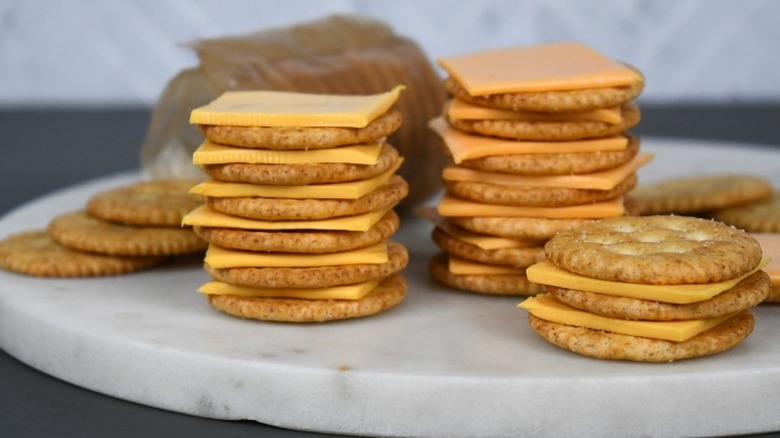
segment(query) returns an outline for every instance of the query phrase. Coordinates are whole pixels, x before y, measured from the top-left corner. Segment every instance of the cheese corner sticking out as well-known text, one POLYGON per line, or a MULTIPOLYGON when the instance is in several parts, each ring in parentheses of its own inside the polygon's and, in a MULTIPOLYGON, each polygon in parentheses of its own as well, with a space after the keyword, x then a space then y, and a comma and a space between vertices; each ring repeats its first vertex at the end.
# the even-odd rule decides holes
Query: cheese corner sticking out
POLYGON ((714 318, 682 321, 648 321, 630 320, 601 316, 571 307, 546 294, 541 294, 524 300, 517 306, 525 309, 534 316, 552 322, 634 336, 668 340, 678 342, 684 341, 725 321, 734 316, 733 314, 714 318))
POLYGON ((194 165, 224 164, 233 163, 264 164, 300 164, 323 163, 344 163, 368 165, 376 164, 382 148, 382 143, 359 144, 321 149, 297 150, 277 150, 250 148, 244 148, 218 144, 205 140, 193 154, 192 161, 194 165))
POLYGON ((291 298, 317 300, 333 299, 350 300, 357 300, 362 298, 367 295, 378 286, 379 281, 375 280, 357 284, 322 288, 263 288, 243 286, 229 284, 217 281, 211 281, 201 286, 198 290, 198 292, 209 295, 228 295, 250 297, 281 298, 291 298))
POLYGON ((450 255, 448 258, 448 268, 450 273, 457 275, 525 275, 525 269, 515 268, 507 266, 492 265, 464 259, 450 255))
POLYGON ((641 75, 630 67, 609 58, 589 47, 576 43, 556 43, 531 46, 520 46, 501 49, 490 50, 443 58, 438 61, 439 65, 462 85, 470 95, 475 96, 504 93, 577 90, 586 89, 629 86, 642 80, 641 75))
POLYGON ((450 100, 447 112, 448 118, 456 120, 509 120, 531 122, 535 121, 542 122, 577 122, 581 121, 594 122, 600 122, 614 125, 622 122, 622 112, 619 106, 574 112, 561 112, 553 113, 503 110, 470 104, 460 99, 455 98, 450 100))
POLYGON ((612 200, 595 203, 562 207, 532 207, 505 205, 497 205, 475 202, 459 198, 446 193, 437 205, 437 213, 445 217, 521 217, 563 219, 592 219, 619 216, 623 215, 625 211, 622 198, 616 198, 612 200))
POLYGON ((306 254, 267 252, 232 250, 213 245, 209 246, 204 259, 205 263, 214 268, 269 267, 307 267, 386 263, 388 259, 387 247, 384 241, 367 247, 333 253, 315 254, 306 254))
POLYGON ((397 100, 404 86, 400 85, 385 93, 370 95, 349 95, 315 94, 272 91, 227 91, 207 105, 197 108, 190 113, 190 124, 244 126, 283 127, 345 127, 362 128, 381 115, 388 111, 397 100))

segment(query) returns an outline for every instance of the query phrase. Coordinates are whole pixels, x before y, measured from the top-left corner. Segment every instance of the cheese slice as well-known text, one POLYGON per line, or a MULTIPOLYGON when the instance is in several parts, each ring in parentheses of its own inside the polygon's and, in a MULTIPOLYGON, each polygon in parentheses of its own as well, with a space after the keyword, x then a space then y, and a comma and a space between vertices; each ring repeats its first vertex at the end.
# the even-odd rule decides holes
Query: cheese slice
POLYGON ((535 283, 569 289, 599 293, 608 295, 679 304, 685 304, 707 300, 735 286, 738 282, 759 270, 768 263, 768 259, 764 259, 755 269, 739 277, 719 282, 704 284, 654 285, 608 281, 587 277, 566 271, 557 267, 547 260, 538 263, 527 268, 527 275, 529 280, 535 283))
POLYGON ((450 119, 457 120, 508 120, 525 122, 600 122, 613 125, 622 122, 622 112, 619 106, 574 112, 559 112, 555 113, 524 111, 515 111, 490 108, 471 104, 457 98, 449 100, 447 114, 450 119))
POLYGON ((190 124, 244 126, 283 127, 343 127, 362 128, 389 110, 397 100, 404 87, 399 85, 392 90, 384 93, 371 95, 350 95, 316 94, 269 91, 227 91, 207 105, 194 109, 190 115, 190 124))
POLYGON ((679 321, 648 321, 630 320, 601 316, 571 307, 546 294, 541 294, 523 300, 518 306, 525 309, 534 316, 549 321, 572 326, 582 327, 627 335, 681 342, 718 325, 730 319, 735 314, 730 314, 715 318, 679 321))
POLYGON ((201 182, 190 189, 190 193, 204 196, 221 198, 240 197, 286 198, 299 199, 357 199, 387 184, 404 160, 400 158, 395 165, 380 175, 368 179, 339 183, 302 185, 298 186, 276 185, 264 185, 258 184, 226 182, 213 179, 201 182))
POLYGON ((367 295, 378 286, 380 281, 376 280, 357 284, 322 288, 263 288, 234 285, 216 281, 212 281, 202 285, 197 291, 201 293, 211 295, 227 295, 249 297, 280 298, 291 298, 315 300, 335 299, 340 300, 357 300, 362 298, 367 295))
POLYGON ((626 150, 630 140, 625 136, 619 135, 594 139, 571 141, 518 141, 465 133, 451 128, 443 118, 439 117, 434 119, 429 123, 429 127, 440 135, 449 153, 456 164, 465 160, 497 155, 528 154, 551 154, 626 150))
POLYGON ((475 96, 504 93, 558 91, 628 86, 642 81, 641 75, 633 69, 609 58, 589 47, 576 43, 565 42, 530 46, 519 46, 471 53, 438 59, 438 65, 461 84, 470 95, 475 96))
POLYGON ((489 204, 476 202, 463 199, 445 193, 437 206, 437 212, 443 217, 517 217, 563 219, 588 219, 612 217, 624 215, 625 211, 622 198, 596 203, 562 207, 533 207, 489 204))
POLYGON ((770 259, 769 261, 762 269, 769 275, 772 286, 780 286, 780 233, 750 233, 760 244, 764 256, 770 259))
POLYGON ((236 147, 214 143, 206 139, 193 153, 192 162, 196 165, 202 165, 236 163, 259 164, 295 164, 328 163, 343 163, 367 165, 373 165, 377 163, 382 147, 382 143, 359 144, 322 149, 300 150, 277 150, 236 147))
POLYGON ((525 269, 514 268, 507 266, 492 265, 469 260, 449 255, 448 258, 449 259, 448 266, 449 272, 456 275, 525 275, 525 269))
POLYGON ((367 247, 333 253, 313 254, 266 252, 246 251, 229 249, 210 244, 203 261, 210 266, 217 269, 230 268, 262 267, 309 267, 366 264, 382 264, 388 261, 387 247, 384 241, 367 247))
POLYGON ((272 221, 243 218, 218 212, 205 205, 201 205, 185 215, 182 221, 183 226, 217 227, 250 230, 278 231, 285 230, 332 230, 355 231, 366 231, 372 228, 390 209, 383 209, 362 214, 317 220, 304 220, 272 221))

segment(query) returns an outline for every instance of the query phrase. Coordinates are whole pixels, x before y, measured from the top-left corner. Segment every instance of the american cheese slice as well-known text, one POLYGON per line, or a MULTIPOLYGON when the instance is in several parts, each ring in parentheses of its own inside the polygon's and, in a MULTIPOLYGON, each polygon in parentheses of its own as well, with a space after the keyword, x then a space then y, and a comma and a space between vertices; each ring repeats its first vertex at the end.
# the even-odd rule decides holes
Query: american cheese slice
POLYGON ((622 198, 618 198, 603 202, 563 207, 533 207, 502 205, 496 205, 476 202, 463 199, 445 193, 437 206, 437 212, 443 217, 520 217, 562 219, 590 219, 611 217, 624 215, 625 211, 622 198))
POLYGON ((221 198, 238 197, 292 198, 297 199, 357 199, 379 188, 387 183, 404 160, 400 159, 394 166, 378 176, 367 179, 341 183, 321 184, 313 184, 296 186, 276 185, 262 185, 258 184, 225 182, 213 179, 201 182, 190 189, 190 193, 204 196, 221 198))
POLYGON ((734 316, 734 314, 713 318, 681 321, 644 321, 613 318, 597 315, 571 307, 546 294, 541 294, 523 300, 518 306, 525 309, 533 315, 545 320, 562 324, 587 328, 634 336, 682 342, 696 335, 716 326, 734 316))
POLYGON ((620 106, 575 112, 562 112, 556 113, 504 110, 474 105, 456 98, 450 100, 447 112, 449 118, 456 120, 509 120, 525 122, 600 122, 610 124, 619 124, 622 120, 622 112, 620 106))
POLYGON ((227 295, 249 297, 284 298, 291 298, 317 300, 333 299, 348 300, 357 300, 362 298, 368 294, 378 286, 379 280, 350 285, 322 288, 313 288, 309 289, 295 288, 262 288, 234 285, 216 281, 209 282, 201 286, 198 291, 204 294, 213 295, 227 295))
POLYGON ((641 75, 629 67, 613 60, 593 49, 582 44, 565 42, 530 46, 519 46, 471 53, 438 59, 438 64, 462 85, 470 95, 475 96, 503 93, 556 91, 575 90, 626 86, 634 84, 642 80, 641 75))
POLYGON ((347 251, 319 254, 307 254, 246 251, 228 249, 214 245, 209 245, 203 262, 214 268, 279 267, 307 267, 353 265, 358 264, 379 264, 388 262, 387 248, 384 241, 370 246, 347 251))
POLYGON ((769 261, 765 258, 755 269, 737 278, 709 284, 651 285, 609 281, 586 277, 560 269, 547 260, 538 263, 527 268, 527 275, 529 280, 535 283, 569 289, 599 293, 608 295, 679 304, 693 303, 709 299, 735 286, 738 282, 762 268, 769 261))
POLYGON ((518 240, 499 236, 477 233, 465 229, 454 225, 449 221, 439 215, 433 207, 421 207, 416 210, 418 214, 434 223, 437 227, 450 236, 454 238, 471 244, 477 246, 482 249, 489 250, 512 248, 525 248, 537 246, 542 246, 544 242, 528 240, 518 240))
POLYGON ((641 167, 653 160, 653 154, 639 154, 630 161, 613 169, 585 174, 573 175, 531 176, 515 175, 503 173, 482 171, 454 165, 450 165, 443 170, 443 179, 451 181, 482 182, 508 186, 541 187, 548 187, 582 189, 609 190, 613 188, 641 167))
POLYGON ((780 234, 776 233, 750 233, 750 235, 758 241, 761 246, 763 255, 768 258, 771 260, 762 268, 769 275, 772 286, 780 286, 780 234))
POLYGON ((571 141, 518 141, 465 133, 451 128, 443 118, 439 117, 434 119, 429 123, 429 127, 440 135, 454 162, 459 163, 465 160, 497 155, 528 154, 551 154, 625 150, 630 142, 626 136, 620 135, 594 139, 571 141))
POLYGON ((300 164, 323 163, 345 163, 367 165, 373 165, 377 163, 382 147, 382 143, 360 144, 322 149, 300 150, 277 150, 236 147, 214 143, 207 140, 193 153, 192 160, 193 164, 200 165, 236 163, 259 164, 300 164))
POLYGON ((390 209, 385 209, 356 215, 317 220, 307 220, 271 221, 243 218, 225 214, 216 211, 205 205, 201 205, 190 212, 183 218, 182 225, 187 226, 217 227, 250 230, 278 231, 285 230, 333 230, 356 231, 366 231, 372 228, 390 209))
POLYGON ((449 272, 456 275, 525 275, 525 269, 522 269, 505 266, 492 265, 464 259, 450 255, 448 265, 449 272))
POLYGON ((207 105, 194 109, 190 116, 190 124, 244 126, 283 127, 343 127, 362 128, 389 110, 396 101, 404 87, 399 85, 389 92, 371 95, 347 95, 317 94, 270 91, 227 91, 207 105))

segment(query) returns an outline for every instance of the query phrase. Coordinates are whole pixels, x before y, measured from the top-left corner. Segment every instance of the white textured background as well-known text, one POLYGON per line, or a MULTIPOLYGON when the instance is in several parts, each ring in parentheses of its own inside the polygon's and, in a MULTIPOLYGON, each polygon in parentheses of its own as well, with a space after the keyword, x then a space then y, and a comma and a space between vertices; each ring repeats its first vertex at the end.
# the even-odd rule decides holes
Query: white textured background
POLYGON ((196 64, 195 56, 180 43, 197 39, 237 34, 312 20, 334 13, 362 14, 383 19, 398 33, 416 40, 431 58, 480 49, 565 40, 577 40, 642 69, 648 80, 642 100, 663 103, 682 101, 780 101, 780 0, 500 0, 478 1, 446 0, 134 0, 0 0, 0 107, 57 105, 55 106, 153 105, 168 80, 181 69, 196 64))

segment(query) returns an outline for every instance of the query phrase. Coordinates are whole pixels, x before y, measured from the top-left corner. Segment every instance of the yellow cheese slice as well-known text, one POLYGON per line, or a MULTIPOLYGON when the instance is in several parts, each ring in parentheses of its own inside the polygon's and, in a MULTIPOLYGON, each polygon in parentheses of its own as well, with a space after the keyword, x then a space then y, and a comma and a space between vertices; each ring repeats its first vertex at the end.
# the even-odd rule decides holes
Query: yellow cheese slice
POLYGON ((362 128, 389 110, 397 100, 404 87, 399 85, 389 92, 371 95, 348 95, 316 94, 270 91, 227 91, 207 105, 194 109, 190 115, 190 124, 244 126, 285 127, 345 127, 362 128))
POLYGON ((547 260, 538 263, 527 268, 527 275, 529 280, 535 283, 569 289, 592 292, 615 296, 619 296, 670 303, 683 304, 697 302, 709 299, 735 286, 738 282, 762 268, 769 261, 765 258, 755 269, 737 278, 709 284, 651 285, 609 281, 582 276, 559 268, 547 260))
POLYGON ((596 203, 562 207, 532 207, 488 204, 471 201, 455 197, 445 192, 437 207, 437 212, 443 217, 518 217, 564 219, 588 219, 612 217, 624 215, 625 211, 622 198, 596 203))
POLYGON ((448 258, 449 259, 448 268, 451 273, 457 275, 525 275, 525 269, 513 268, 514 267, 493 265, 481 263, 474 261, 468 260, 450 255, 448 258))
POLYGON ((780 233, 749 233, 760 243, 764 257, 771 259, 762 269, 769 275, 772 286, 776 286, 780 285, 780 233))
POLYGON ((243 218, 229 215, 218 212, 205 205, 201 205, 190 212, 182 219, 182 226, 218 227, 251 230, 279 231, 284 230, 333 230, 356 231, 366 231, 372 228, 390 209, 384 209, 363 214, 316 220, 308 220, 271 221, 243 218))
POLYGON ((388 262, 387 248, 384 241, 370 246, 347 251, 319 254, 309 254, 245 251, 229 249, 210 244, 203 262, 214 268, 271 267, 308 267, 365 264, 379 264, 388 262))
POLYGON ((497 155, 528 154, 551 154, 624 150, 628 147, 629 141, 627 137, 620 135, 594 139, 571 141, 518 141, 465 133, 451 128, 443 118, 439 117, 434 119, 429 123, 429 127, 440 135, 454 162, 459 163, 465 160, 497 155))
POLYGON ((379 280, 350 285, 321 288, 302 289, 296 288, 262 288, 234 285, 216 281, 209 282, 201 286, 197 291, 204 294, 213 295, 228 295, 250 297, 281 298, 291 298, 317 300, 333 299, 346 300, 356 300, 361 299, 377 287, 379 280))
POLYGON ((553 113, 503 110, 494 108, 490 108, 471 104, 460 99, 450 99, 447 112, 449 118, 455 120, 509 120, 527 122, 600 122, 610 124, 619 124, 622 120, 622 112, 620 106, 575 112, 565 112, 553 113))
POLYGON ((293 198, 298 199, 357 199, 373 191, 386 184, 401 165, 403 160, 399 159, 394 166, 378 176, 367 179, 340 183, 303 185, 299 186, 273 185, 262 185, 258 184, 225 182, 213 179, 201 182, 190 189, 190 193, 204 196, 221 198, 238 197, 293 198))
POLYGON ((193 164, 200 165, 236 163, 259 164, 299 164, 322 163, 345 163, 367 165, 376 165, 382 147, 382 143, 360 144, 322 149, 300 150, 277 150, 236 147, 214 143, 206 139, 193 153, 192 160, 193 164))
POLYGON ((616 186, 641 167, 653 160, 653 154, 639 154, 630 161, 612 169, 587 174, 571 175, 531 176, 515 175, 503 173, 482 171, 454 165, 450 165, 443 170, 443 179, 451 181, 482 182, 508 186, 543 187, 549 187, 581 189, 610 190, 616 186))
POLYGON ((597 315, 571 307, 546 294, 541 294, 523 300, 518 306, 525 309, 534 316, 549 321, 572 326, 582 327, 627 335, 681 342, 718 325, 734 316, 734 314, 713 318, 681 321, 644 321, 613 318, 597 315))
POLYGON ((567 42, 529 46, 520 46, 477 52, 438 59, 438 64, 450 75, 460 83, 470 95, 475 96, 504 93, 557 91, 629 86, 642 80, 641 75, 629 67, 613 60, 593 49, 582 44, 567 42))

